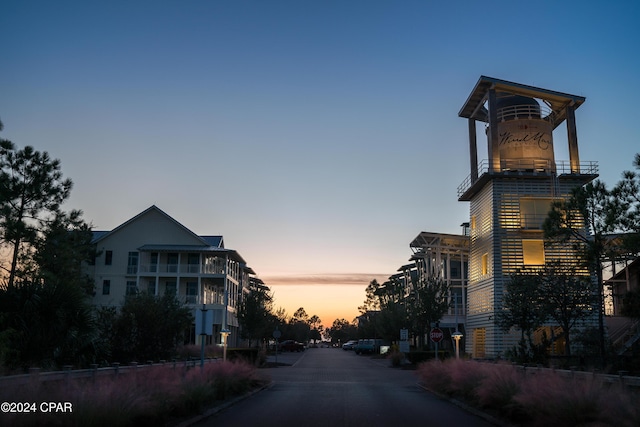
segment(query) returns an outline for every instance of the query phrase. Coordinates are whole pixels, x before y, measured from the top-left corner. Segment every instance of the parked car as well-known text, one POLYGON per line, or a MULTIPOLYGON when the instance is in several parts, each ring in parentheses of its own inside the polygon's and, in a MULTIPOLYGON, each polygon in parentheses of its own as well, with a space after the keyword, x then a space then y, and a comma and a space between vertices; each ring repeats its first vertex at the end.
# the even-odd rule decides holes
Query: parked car
POLYGON ((375 354, 379 353, 382 343, 382 339, 361 339, 353 348, 356 354, 361 354, 365 353, 370 354, 375 354))
POLYGON ((342 345, 342 349, 345 350, 353 350, 355 345, 359 342, 356 340, 350 340, 348 341, 342 345))
POLYGON ((305 350, 305 346, 301 343, 293 340, 286 340, 280 343, 280 351, 298 352, 303 351, 305 350))

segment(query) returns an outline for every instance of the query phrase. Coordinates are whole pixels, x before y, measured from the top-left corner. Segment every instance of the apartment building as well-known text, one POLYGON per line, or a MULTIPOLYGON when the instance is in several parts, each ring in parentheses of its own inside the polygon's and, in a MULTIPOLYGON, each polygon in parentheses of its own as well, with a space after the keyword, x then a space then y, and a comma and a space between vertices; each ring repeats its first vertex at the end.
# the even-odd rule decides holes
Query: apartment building
POLYGON ((422 232, 410 243, 410 247, 413 252, 411 259, 415 264, 417 275, 416 286, 419 288, 427 285, 430 279, 434 277, 442 280, 448 285, 449 291, 448 299, 451 306, 440 322, 440 328, 449 328, 451 333, 457 330, 464 331, 465 327, 465 310, 467 299, 469 244, 469 237, 465 226, 462 234, 453 234, 426 232, 422 232))
POLYGON ((225 329, 230 331, 227 343, 232 346, 237 345, 239 340, 237 310, 239 299, 249 290, 249 282, 255 273, 237 251, 225 248, 223 236, 217 235, 197 235, 154 205, 110 231, 95 231, 93 241, 99 254, 88 270, 95 283, 95 295, 92 302, 98 306, 121 306, 126 295, 141 292, 157 295, 172 294, 194 311, 202 309, 213 310, 213 342, 221 343, 220 332, 225 329))

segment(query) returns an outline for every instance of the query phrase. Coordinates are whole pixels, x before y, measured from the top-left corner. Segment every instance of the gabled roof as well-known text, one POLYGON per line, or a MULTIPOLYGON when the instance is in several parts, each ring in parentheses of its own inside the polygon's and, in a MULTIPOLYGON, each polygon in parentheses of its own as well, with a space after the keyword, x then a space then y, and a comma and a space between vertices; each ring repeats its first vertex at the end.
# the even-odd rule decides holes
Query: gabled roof
POLYGON ((137 249, 142 251, 173 252, 206 252, 223 254, 234 260, 239 261, 250 274, 254 274, 253 270, 246 266, 246 262, 236 250, 228 249, 224 248, 224 243, 223 236, 215 235, 199 236, 167 214, 156 206, 152 206, 110 231, 94 231, 92 243, 96 243, 117 232, 152 211, 154 211, 160 214, 190 235, 198 240, 202 244, 145 244, 137 249))
POLYGON ((202 239, 210 246, 221 248, 224 248, 224 245, 223 236, 198 236, 202 239))
MULTIPOLYGON (((143 211, 117 227, 110 231, 98 231, 93 233, 93 239, 92 243, 97 243, 107 237, 117 232, 123 228, 134 222, 151 211, 155 211, 164 216, 188 233, 194 237, 202 241, 203 245, 210 246, 216 246, 214 245, 210 245, 209 241, 202 237, 197 235, 153 204, 152 206, 143 211)), ((220 240, 219 244, 222 244, 222 236, 218 236, 220 240)), ((207 236, 210 238, 215 236, 207 236)))

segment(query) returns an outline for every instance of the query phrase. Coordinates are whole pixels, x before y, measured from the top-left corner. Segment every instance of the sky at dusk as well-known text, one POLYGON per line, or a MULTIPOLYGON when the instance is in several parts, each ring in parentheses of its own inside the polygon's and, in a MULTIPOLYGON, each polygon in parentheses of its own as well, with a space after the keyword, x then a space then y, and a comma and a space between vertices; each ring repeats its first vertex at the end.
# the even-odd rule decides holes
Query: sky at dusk
MULTIPOLYGON (((421 231, 461 233, 461 223, 469 220, 468 203, 458 202, 456 188, 470 174, 467 121, 457 114, 481 75, 587 97, 576 113, 580 160, 599 162, 600 178, 611 187, 640 150, 640 2, 634 1, 351 1, 346 0, 164 1, 3 1, 0 5, 0 116, 5 128, 1 135, 21 148, 29 144, 61 160, 63 174, 75 183, 67 209, 80 209, 96 230, 110 230, 154 204, 198 235, 223 234, 226 247, 236 249, 274 292, 277 306, 292 314, 299 306, 329 325, 337 318, 353 319, 365 298, 365 287, 371 279, 385 280, 412 255, 409 244, 421 231)), ((556 160, 568 160, 564 125, 554 131, 556 160)), ((487 158, 485 140, 479 137, 479 160, 487 158)))

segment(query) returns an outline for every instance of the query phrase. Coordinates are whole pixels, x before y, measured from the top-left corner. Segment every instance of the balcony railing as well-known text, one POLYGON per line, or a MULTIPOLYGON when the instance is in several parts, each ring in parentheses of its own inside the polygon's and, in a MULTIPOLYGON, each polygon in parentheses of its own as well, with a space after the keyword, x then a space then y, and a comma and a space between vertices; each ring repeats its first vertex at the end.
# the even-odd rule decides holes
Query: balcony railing
MULTIPOLYGON (((529 159, 519 159, 515 160, 501 160, 500 164, 501 170, 499 173, 519 172, 536 173, 550 173, 554 171, 553 164, 547 160, 529 159)), ((596 161, 588 161, 579 163, 577 174, 594 175, 598 174, 598 165, 596 161)), ((555 175, 564 175, 575 174, 571 168, 571 163, 568 161, 559 161, 555 163, 555 175)), ((458 197, 460 197, 469 190, 476 181, 472 181, 470 173, 457 188, 458 197)), ((478 179, 483 175, 489 172, 490 162, 487 159, 480 161, 477 167, 478 171, 478 179)))
POLYGON ((183 274, 198 274, 219 275, 223 275, 225 271, 224 266, 214 265, 184 264, 141 264, 139 268, 140 274, 145 274, 150 273, 154 274, 158 273, 183 274))

